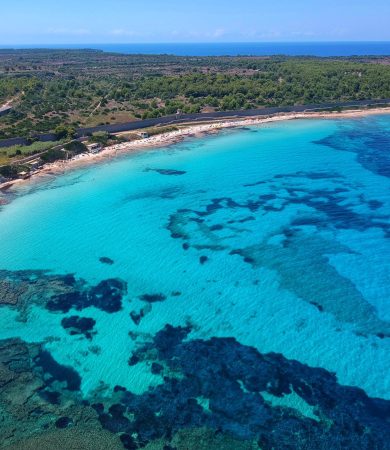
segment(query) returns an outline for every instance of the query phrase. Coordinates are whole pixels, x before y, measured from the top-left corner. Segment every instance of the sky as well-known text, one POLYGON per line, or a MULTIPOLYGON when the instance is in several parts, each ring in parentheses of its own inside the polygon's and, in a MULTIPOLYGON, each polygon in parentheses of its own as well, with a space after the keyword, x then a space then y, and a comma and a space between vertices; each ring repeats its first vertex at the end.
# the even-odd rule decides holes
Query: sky
POLYGON ((388 21, 390 14, 390 0, 203 0, 0 0, 0 45, 53 44, 175 42, 211 42, 334 41, 390 41, 390 28, 388 21))

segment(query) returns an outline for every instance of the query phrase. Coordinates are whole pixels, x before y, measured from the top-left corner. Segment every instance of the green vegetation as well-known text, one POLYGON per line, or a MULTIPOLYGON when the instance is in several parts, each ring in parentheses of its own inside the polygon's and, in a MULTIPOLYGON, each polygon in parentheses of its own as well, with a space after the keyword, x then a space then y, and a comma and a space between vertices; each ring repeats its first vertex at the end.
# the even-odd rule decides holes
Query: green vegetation
POLYGON ((147 133, 148 133, 149 136, 153 136, 161 134, 179 130, 180 129, 176 126, 163 126, 161 127, 152 127, 145 129, 141 130, 143 131, 147 133))
POLYGON ((73 139, 75 136, 76 132, 75 128, 68 125, 59 125, 55 128, 54 133, 58 140, 65 139, 73 139))
POLYGON ((41 156, 41 160, 45 163, 50 163, 54 162, 58 160, 64 160, 68 159, 68 157, 67 153, 60 149, 50 149, 41 156))
POLYGON ((0 166, 0 176, 2 176, 8 179, 18 178, 17 177, 19 172, 19 168, 15 166, 10 165, 6 165, 4 166, 0 166))
POLYGON ((109 133, 104 131, 99 131, 101 132, 97 132, 93 133, 89 140, 90 140, 91 143, 98 143, 104 146, 108 144, 110 138, 110 134, 109 133))
POLYGON ((64 160, 72 158, 76 155, 87 151, 86 145, 76 140, 74 140, 63 145, 61 141, 44 143, 45 142, 35 142, 28 146, 15 146, 2 149, 0 153, 0 175, 5 178, 10 179, 18 178, 21 172, 25 172, 29 173, 32 169, 30 164, 32 158, 24 159, 28 157, 37 154, 37 158, 42 164, 54 162, 58 160, 64 160))
POLYGON ((71 141, 63 146, 63 148, 53 148, 49 150, 40 156, 40 159, 45 163, 50 163, 54 162, 58 160, 66 160, 71 158, 78 154, 83 153, 87 151, 87 147, 82 143, 78 141, 71 141))
POLYGON ((10 180, 13 179, 20 178, 21 174, 26 173, 24 174, 28 174, 31 170, 31 169, 28 165, 24 164, 10 164, 6 165, 0 166, 0 177, 3 177, 10 180))
POLYGON ((37 133, 55 132, 60 139, 72 138, 76 128, 123 122, 140 118, 151 118, 176 113, 178 109, 185 113, 313 103, 334 102, 364 99, 390 98, 390 66, 388 58, 372 57, 348 58, 234 57, 189 57, 110 54, 98 51, 77 50, 0 50, 0 104, 12 99, 13 110, 7 115, 0 117, 0 139, 15 136, 32 136, 37 133))
POLYGON ((87 151, 87 147, 82 143, 78 141, 73 141, 64 145, 64 148, 68 154, 68 155, 72 156, 83 153, 87 151))
POLYGON ((55 146, 60 145, 62 141, 48 142, 43 142, 37 141, 33 142, 29 145, 21 146, 23 145, 17 145, 9 147, 4 148, 0 148, 0 164, 8 164, 12 160, 19 159, 38 154, 47 150, 55 146))

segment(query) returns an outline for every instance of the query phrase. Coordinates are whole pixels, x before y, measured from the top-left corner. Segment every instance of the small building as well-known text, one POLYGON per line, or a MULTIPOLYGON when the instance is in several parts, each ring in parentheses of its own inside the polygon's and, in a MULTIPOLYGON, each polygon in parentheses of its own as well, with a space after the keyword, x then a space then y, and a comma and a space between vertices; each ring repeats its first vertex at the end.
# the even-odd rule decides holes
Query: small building
POLYGON ((99 153, 102 149, 102 145, 99 143, 95 143, 87 145, 87 148, 90 153, 95 153, 93 154, 99 153))
POLYGON ((145 139, 149 137, 149 133, 145 132, 141 132, 140 134, 139 132, 139 136, 143 139, 145 139))

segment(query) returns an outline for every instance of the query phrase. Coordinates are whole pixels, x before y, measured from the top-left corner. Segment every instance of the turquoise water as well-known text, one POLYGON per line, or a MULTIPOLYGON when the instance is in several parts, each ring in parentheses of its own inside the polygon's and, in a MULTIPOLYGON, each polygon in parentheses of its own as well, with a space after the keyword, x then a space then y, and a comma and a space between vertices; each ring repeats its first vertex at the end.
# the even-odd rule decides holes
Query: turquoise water
POLYGON ((390 240, 390 166, 389 162, 390 116, 375 116, 352 120, 302 120, 227 131, 219 135, 189 140, 174 146, 124 157, 106 164, 91 166, 23 188, 23 192, 0 212, 0 268, 9 272, 43 270, 56 275, 73 274, 91 287, 106 279, 120 279, 128 283, 121 310, 112 314, 92 306, 74 312, 51 311, 35 296, 23 312, 18 308, 3 306, 0 317, 0 339, 19 337, 29 343, 44 342, 44 347, 60 365, 74 367, 81 377, 81 392, 85 399, 98 391, 108 396, 117 384, 138 395, 163 382, 162 375, 151 372, 149 363, 127 364, 132 352, 151 339, 167 325, 192 327, 188 339, 232 338, 263 353, 275 352, 309 366, 322 368, 335 373, 339 384, 363 388, 369 396, 390 399, 390 240), (96 320, 95 333, 91 339, 69 334, 61 324, 62 318, 75 314, 96 320), (161 295, 154 301, 145 301, 145 295, 161 295), (129 314, 142 312, 138 324, 129 314), (110 264, 101 263, 101 257, 110 258, 110 264))

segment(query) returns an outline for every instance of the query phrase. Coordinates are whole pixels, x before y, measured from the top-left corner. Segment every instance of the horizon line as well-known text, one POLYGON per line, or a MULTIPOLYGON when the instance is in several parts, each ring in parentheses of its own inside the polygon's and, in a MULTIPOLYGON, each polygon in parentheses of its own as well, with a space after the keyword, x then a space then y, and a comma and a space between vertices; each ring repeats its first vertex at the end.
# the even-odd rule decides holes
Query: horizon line
POLYGON ((81 42, 69 42, 63 43, 59 42, 51 43, 19 43, 8 44, 0 43, 0 46, 17 46, 19 47, 25 45, 31 47, 31 46, 62 45, 60 46, 69 45, 167 45, 165 44, 173 45, 211 45, 242 44, 327 44, 332 43, 336 44, 349 43, 390 43, 390 39, 388 40, 329 40, 307 41, 252 41, 168 41, 160 42, 156 41, 140 42, 89 42, 85 43, 81 42))

